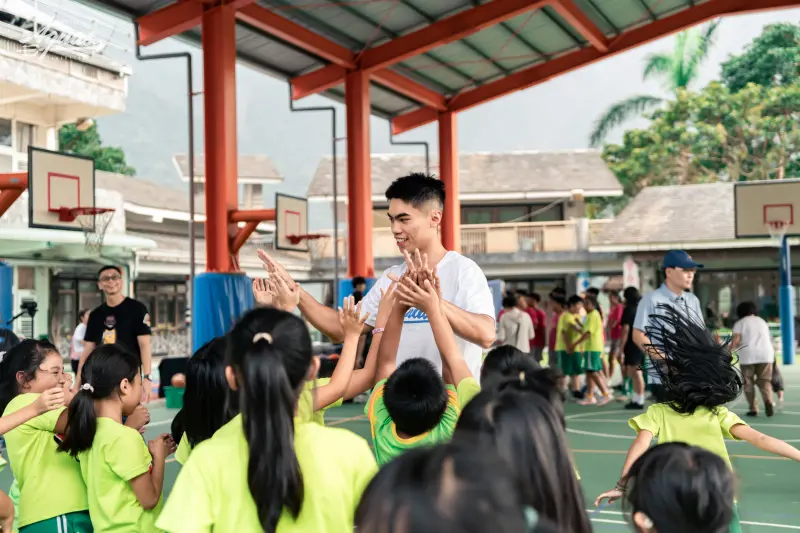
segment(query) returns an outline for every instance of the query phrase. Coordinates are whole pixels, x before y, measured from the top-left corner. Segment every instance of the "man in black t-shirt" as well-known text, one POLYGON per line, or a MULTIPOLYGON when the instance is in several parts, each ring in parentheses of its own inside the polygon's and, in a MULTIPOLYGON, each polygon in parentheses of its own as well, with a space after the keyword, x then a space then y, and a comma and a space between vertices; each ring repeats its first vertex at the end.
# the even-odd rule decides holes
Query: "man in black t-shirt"
POLYGON ((634 326, 638 305, 641 298, 638 290, 634 287, 627 287, 624 292, 625 305, 621 320, 622 327, 619 351, 623 357, 624 375, 631 378, 633 387, 631 402, 626 405, 625 409, 644 409, 645 383, 641 368, 644 361, 644 353, 638 345, 633 341, 634 326))
POLYGON ((80 375, 84 362, 98 344, 119 344, 140 357, 143 371, 143 387, 145 395, 144 401, 148 403, 152 392, 151 363, 151 342, 150 316, 145 305, 137 300, 125 297, 122 290, 123 286, 121 269, 115 266, 105 266, 98 272, 98 286, 105 295, 106 301, 91 312, 84 339, 85 348, 80 360, 76 383, 80 386, 80 375))

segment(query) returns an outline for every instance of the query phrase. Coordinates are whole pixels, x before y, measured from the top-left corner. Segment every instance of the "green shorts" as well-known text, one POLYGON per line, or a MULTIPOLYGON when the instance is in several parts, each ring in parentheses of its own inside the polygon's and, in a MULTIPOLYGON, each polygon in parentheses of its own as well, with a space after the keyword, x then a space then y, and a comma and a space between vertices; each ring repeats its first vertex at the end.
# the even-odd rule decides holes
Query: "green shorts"
POLYGON ((562 373, 566 376, 578 376, 584 373, 583 364, 583 357, 582 353, 572 353, 560 352, 559 360, 562 373))
POLYGON ((603 370, 602 352, 590 352, 586 351, 588 352, 583 352, 583 365, 586 372, 599 372, 603 370))
POLYGON ((93 533, 93 527, 88 510, 62 515, 28 525, 19 529, 19 533, 93 533))

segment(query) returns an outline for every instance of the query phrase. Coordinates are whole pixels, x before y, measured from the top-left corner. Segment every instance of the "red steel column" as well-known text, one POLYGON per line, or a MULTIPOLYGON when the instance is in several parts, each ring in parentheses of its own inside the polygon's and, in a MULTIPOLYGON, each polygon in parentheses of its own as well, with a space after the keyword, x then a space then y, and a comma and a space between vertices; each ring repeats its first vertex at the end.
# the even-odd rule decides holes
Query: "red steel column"
POLYGON ((441 227, 443 245, 447 250, 460 251, 460 216, 459 183, 458 176, 459 168, 456 113, 452 112, 440 113, 438 120, 439 170, 441 179, 444 183, 446 196, 441 227))
POLYGON ((229 272, 234 270, 230 250, 230 236, 236 233, 237 226, 228 222, 228 213, 238 208, 238 167, 236 124, 236 85, 235 70, 236 66, 235 9, 222 4, 205 12, 202 18, 203 76, 204 80, 205 154, 206 250, 208 271, 229 272))
POLYGON ((347 179, 348 201, 348 241, 347 254, 348 276, 352 278, 356 276, 373 277, 374 273, 372 237, 373 221, 371 191, 370 121, 369 76, 361 71, 346 74, 345 86, 347 141, 347 179))

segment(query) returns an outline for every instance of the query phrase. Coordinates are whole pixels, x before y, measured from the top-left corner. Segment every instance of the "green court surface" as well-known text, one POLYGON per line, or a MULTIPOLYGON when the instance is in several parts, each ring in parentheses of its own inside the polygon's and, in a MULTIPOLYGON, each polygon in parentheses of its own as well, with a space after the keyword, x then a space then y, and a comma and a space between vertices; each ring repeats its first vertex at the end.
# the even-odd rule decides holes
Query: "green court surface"
MULTIPOLYGON (((613 403, 603 407, 583 407, 570 402, 566 408, 569 444, 576 460, 594 529, 599 532, 627 532, 631 529, 626 525, 619 504, 594 509, 591 502, 600 493, 613 487, 619 477, 626 452, 635 435, 626 424, 632 413, 623 409, 621 403, 613 403)), ((728 447, 738 479, 739 507, 745 533, 765 533, 800 529, 800 464, 767 454, 746 443, 729 442, 728 447)), ((760 431, 800 447, 800 366, 781 368, 787 387, 785 404, 773 418, 768 419, 762 414, 757 418, 744 420, 760 431)), ((363 414, 364 404, 347 404, 326 412, 326 424, 350 429, 369 440, 369 426, 363 414)), ((146 432, 146 438, 151 438, 163 432, 169 432, 172 418, 177 411, 165 409, 163 401, 151 403, 151 423, 146 432)), ((167 464, 165 480, 165 494, 169 494, 181 466, 170 456, 167 464)), ((0 472, 0 487, 7 492, 12 479, 9 467, 0 472)), ((730 407, 743 418, 747 408, 743 395, 730 407)))

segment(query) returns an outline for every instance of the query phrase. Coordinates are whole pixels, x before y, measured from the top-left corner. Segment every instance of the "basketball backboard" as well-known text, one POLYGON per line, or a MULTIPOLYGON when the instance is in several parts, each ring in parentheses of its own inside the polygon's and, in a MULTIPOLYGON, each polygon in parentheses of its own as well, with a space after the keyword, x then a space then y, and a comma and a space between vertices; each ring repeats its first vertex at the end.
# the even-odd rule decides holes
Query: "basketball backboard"
POLYGON ((787 224, 786 236, 800 236, 800 180, 768 180, 766 181, 740 182, 734 183, 735 229, 737 238, 770 238, 769 223, 782 222, 787 224))
POLYGON ((95 208, 95 168, 93 159, 78 155, 56 152, 29 146, 28 157, 29 211, 29 227, 40 228, 82 231, 81 224, 76 220, 64 221, 59 211, 64 208, 95 208))
POLYGON ((308 234, 308 222, 307 199, 276 193, 275 208, 275 249, 282 250, 304 252, 309 252, 309 245, 307 239, 293 242, 289 237, 296 237, 308 234))

